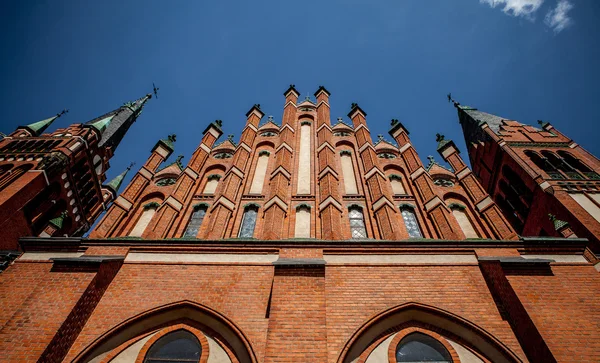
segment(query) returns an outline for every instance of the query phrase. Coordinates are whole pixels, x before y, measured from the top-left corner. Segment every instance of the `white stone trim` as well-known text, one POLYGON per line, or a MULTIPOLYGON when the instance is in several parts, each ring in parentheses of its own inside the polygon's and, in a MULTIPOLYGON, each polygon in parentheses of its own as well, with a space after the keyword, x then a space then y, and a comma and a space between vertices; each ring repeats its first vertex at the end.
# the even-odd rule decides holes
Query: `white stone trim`
POLYGON ((264 115, 265 114, 255 109, 254 108, 250 114, 249 114, 247 118, 249 118, 252 114, 256 115, 259 119, 263 119, 262 118, 264 115))
POLYGON ((548 254, 522 254, 521 257, 528 259, 537 259, 535 258, 544 259, 551 259, 556 262, 571 263, 590 263, 583 255, 575 254, 568 255, 548 254))
POLYGON ((392 209, 395 211, 395 208, 393 204, 384 196, 382 196, 378 201, 373 204, 373 211, 377 211, 382 207, 385 205, 387 205, 392 209))
POLYGON ((76 142, 72 145, 67 148, 72 151, 76 151, 82 144, 82 143, 78 141, 76 142))
POLYGON ((157 154, 158 154, 164 158, 166 160, 170 153, 170 151, 165 148, 161 145, 159 145, 155 150, 157 154))
POLYGON ((277 204, 281 209, 287 213, 288 205, 284 202, 277 196, 274 196, 273 198, 264 205, 264 210, 270 209, 268 208, 274 204, 277 204))
POLYGON ((210 149, 208 146, 203 143, 201 143, 199 147, 201 149, 208 153, 212 152, 211 151, 211 147, 210 149))
POLYGON ((248 145, 245 144, 247 143, 242 142, 238 145, 238 149, 241 148, 245 149, 249 154, 250 152, 251 154, 252 150, 248 145))
MULTIPOLYGON (((317 107, 317 108, 321 106, 321 104, 325 104, 326 106, 330 108, 330 106, 327 101, 321 100, 323 101, 320 101, 316 107, 317 107)), ((317 98, 320 93, 316 96, 317 98)))
POLYGON ((227 199, 225 196, 222 196, 215 202, 214 207, 215 207, 219 204, 221 204, 232 211, 235 209, 235 204, 227 199))
POLYGON ((321 211, 325 208, 330 204, 334 205, 338 210, 343 211, 343 206, 331 196, 328 196, 324 201, 319 204, 319 211, 321 211))
POLYGON ((457 149, 452 146, 451 146, 447 148, 442 152, 443 159, 444 158, 445 159, 452 155, 452 154, 457 153, 457 149))
POLYGON ((402 146, 399 150, 400 153, 403 153, 411 147, 412 147, 411 143, 407 142, 406 144, 402 146))
POLYGON ((293 149, 285 142, 284 142, 275 150, 275 154, 276 153, 280 151, 280 149, 285 148, 291 153, 293 153, 293 149))
POLYGON ((332 174, 337 180, 339 180, 338 175, 328 164, 320 173, 319 172, 318 179, 320 179, 328 173, 332 174))
POLYGON ((486 130, 484 129, 489 128, 489 124, 488 126, 487 122, 486 122, 482 124, 481 129, 486 130))
POLYGON ((189 176, 194 180, 196 180, 198 178, 199 174, 194 171, 189 167, 187 167, 184 169, 184 173, 185 173, 189 176))
POLYGON ((166 199, 165 203, 169 204, 171 206, 176 210, 179 211, 182 209, 183 205, 172 196, 170 196, 166 199))
POLYGON ((411 180, 414 180, 420 176, 427 171, 421 166, 414 172, 410 175, 411 180))
POLYGON ((271 175, 271 180, 277 173, 281 173, 289 180, 291 180, 291 175, 283 166, 279 166, 278 168, 273 171, 271 175))
POLYGON ((153 173, 145 168, 143 165, 138 171, 139 174, 148 180, 151 180, 153 177, 153 173))
POLYGON ((365 128, 368 133, 370 133, 370 130, 363 124, 361 124, 354 129, 356 133, 357 132, 362 128, 365 128))
POLYGON ((326 123, 324 123, 319 127, 318 127, 316 131, 318 134, 322 128, 326 128, 331 132, 333 131, 331 127, 326 123))
POLYGON ((550 183, 546 181, 545 181, 541 183, 540 186, 543 190, 545 190, 551 187, 550 183))
POLYGON ((323 257, 327 264, 415 264, 478 264, 475 254, 345 254, 324 254, 323 257))
POLYGON ((490 196, 487 196, 487 197, 478 203, 477 203, 476 207, 480 212, 493 203, 493 202, 490 196))
POLYGON ((467 167, 466 167, 460 171, 456 175, 457 179, 460 180, 461 180, 467 176, 471 174, 471 170, 467 167))
POLYGON ((126 211, 129 211, 132 207, 132 203, 128 201, 123 197, 122 196, 118 196, 115 200, 115 201, 113 202, 126 211))
POLYGON ((48 261, 54 258, 77 258, 83 256, 84 252, 25 252, 17 259, 20 261, 30 261, 34 260, 41 261, 41 260, 48 261))
POLYGON ((373 175, 377 173, 384 179, 386 179, 386 177, 384 173, 379 170, 377 166, 375 166, 366 174, 365 175, 365 180, 369 180, 373 175))
POLYGON ((280 130, 279 128, 279 132, 280 134, 283 130, 283 129, 287 127, 292 133, 295 133, 295 130, 288 124, 284 124, 286 125, 281 126, 280 130))
POLYGON ((244 173, 238 168, 236 166, 232 166, 229 171, 228 173, 233 173, 235 174, 242 179, 244 178, 244 173))
POLYGON ((248 128, 249 128, 255 132, 258 132, 258 130, 253 124, 249 123, 245 126, 248 128))
POLYGON ((498 144, 501 148, 502 147, 507 144, 505 140, 501 140, 498 144))
POLYGON ((326 141, 319 146, 316 152, 319 153, 323 148, 328 147, 331 151, 335 153, 335 149, 326 141))
POLYGON ((188 263, 261 263, 270 264, 278 259, 278 254, 249 254, 233 253, 229 254, 225 253, 168 253, 146 252, 132 252, 127 255, 124 262, 165 262, 188 263))
MULTIPOLYGON (((291 105, 295 108, 297 108, 297 106, 293 101, 289 101, 285 104, 284 108, 285 108, 289 105, 291 105)), ((298 94, 297 97, 299 96, 298 94)))
POLYGON ((354 118, 357 113, 360 113, 363 117, 364 118, 366 119, 366 117, 362 111, 360 111, 357 107, 354 112, 348 116, 352 119, 353 118, 354 118))
POLYGON ((365 142, 359 149, 359 153, 362 153, 366 148, 370 147, 374 152, 376 151, 374 147, 368 142, 370 141, 365 141, 365 142))
POLYGON ((569 148, 573 148, 572 149, 577 147, 578 145, 578 144, 574 142, 570 144, 569 147, 569 148))
POLYGON ((425 210, 429 212, 431 210, 441 204, 443 204, 442 200, 438 197, 437 196, 435 197, 425 204, 425 210))
POLYGON ((208 132, 213 135, 216 139, 218 139, 220 135, 218 131, 216 130, 215 129, 213 125, 212 127, 212 123, 209 127, 208 132))
POLYGON ((393 132, 392 136, 394 139, 399 135, 402 133, 406 132, 405 131, 403 127, 399 127, 398 129, 393 132))

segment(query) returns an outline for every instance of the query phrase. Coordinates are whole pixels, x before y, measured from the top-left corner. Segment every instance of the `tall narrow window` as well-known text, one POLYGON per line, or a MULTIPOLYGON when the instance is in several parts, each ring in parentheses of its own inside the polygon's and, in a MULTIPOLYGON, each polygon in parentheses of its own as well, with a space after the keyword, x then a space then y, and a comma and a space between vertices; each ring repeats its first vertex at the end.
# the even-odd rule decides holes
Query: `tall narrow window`
POLYGON ((462 231, 466 238, 479 238, 479 235, 477 233, 466 212, 466 207, 459 204, 453 203, 449 205, 449 206, 462 231))
POLYGON ((398 345, 396 351, 396 362, 401 363, 401 362, 410 363, 424 362, 447 363, 453 362, 449 352, 440 342, 428 335, 420 333, 412 333, 403 338, 398 345))
POLYGON ((345 194, 358 194, 358 190, 354 170, 351 153, 350 151, 345 150, 340 152, 342 171, 344 182, 345 194))
POLYGON ((574 156, 568 152, 562 150, 557 152, 568 164, 575 168, 584 175, 589 178, 594 179, 600 179, 600 175, 592 170, 579 159, 574 156))
POLYGON ((535 152, 528 150, 527 149, 524 153, 532 160, 537 167, 547 173, 551 179, 564 179, 563 175, 545 158, 543 158, 535 152))
POLYGON ((311 188, 310 178, 311 176, 311 154, 310 150, 311 142, 311 123, 307 121, 301 122, 300 137, 299 164, 298 173, 297 194, 310 194, 311 188))
POLYGON ((206 194, 214 194, 217 188, 221 175, 216 174, 212 174, 208 176, 206 185, 205 186, 203 193, 206 194))
POLYGON ((148 351, 143 363, 198 363, 200 359, 202 350, 201 345, 197 338, 190 332, 183 330, 178 330, 162 337, 153 344, 148 351))
POLYGON ((407 193, 406 192, 402 183, 402 179, 400 175, 394 174, 393 174, 389 176, 389 178, 392 188, 392 190, 395 195, 404 195, 407 193))
POLYGON ((196 237, 202 224, 204 218, 206 214, 207 208, 207 204, 201 204, 195 206, 190 220, 185 230, 184 237, 196 237))
POLYGON ((583 193, 573 193, 569 195, 580 205, 595 219, 600 223, 600 207, 593 201, 597 201, 600 199, 597 194, 586 195, 583 193))
POLYGON ((356 239, 367 238, 367 234, 365 224, 363 212, 361 208, 357 206, 349 207, 349 218, 351 233, 351 238, 356 239))
POLYGON ((239 233, 239 238, 253 238, 258 212, 258 206, 254 205, 249 205, 251 206, 246 207, 243 215, 241 226, 239 233))
POLYGON ((250 194, 262 194, 266 172, 267 170, 268 163, 270 152, 262 150, 259 154, 258 160, 257 162, 255 171, 250 190, 250 194))
POLYGON ((548 151, 542 151, 542 155, 554 166, 556 167, 566 175, 567 175, 568 179, 575 179, 579 180, 584 179, 573 167, 565 162, 562 158, 558 157, 555 153, 548 151))
POLYGON ((304 204, 300 204, 296 209, 296 217, 294 237, 299 238, 311 238, 311 227, 310 229, 311 221, 311 217, 310 206, 304 204))
POLYGON ((412 205, 405 205, 401 207, 401 213, 408 233, 410 238, 422 238, 422 234, 419 227, 417 218, 412 205))
POLYGON ((143 207, 143 211, 137 222, 135 226, 129 234, 129 236, 137 237, 141 237, 154 215, 156 211, 159 206, 159 204, 155 202, 152 202, 147 204, 143 207))

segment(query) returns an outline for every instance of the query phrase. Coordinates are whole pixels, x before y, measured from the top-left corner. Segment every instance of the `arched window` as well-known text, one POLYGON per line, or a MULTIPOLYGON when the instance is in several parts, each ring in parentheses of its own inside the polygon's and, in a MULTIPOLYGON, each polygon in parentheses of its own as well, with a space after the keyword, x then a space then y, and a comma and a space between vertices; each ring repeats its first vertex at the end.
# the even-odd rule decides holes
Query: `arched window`
POLYGON ((444 363, 452 363, 453 361, 448 351, 442 343, 426 334, 418 333, 411 333, 402 339, 398 345, 396 351, 396 362, 409 363, 427 362, 444 363))
POLYGON ((207 204, 200 204, 195 206, 190 220, 185 230, 184 237, 196 237, 202 224, 204 218, 206 214, 207 208, 207 204))
POLYGON ((548 151, 542 151, 542 154, 553 166, 557 168, 565 174, 566 174, 569 179, 577 179, 575 180, 585 179, 578 173, 577 173, 573 167, 564 162, 562 158, 558 157, 555 153, 548 151))
POLYGON ((349 208, 349 218, 351 233, 351 238, 356 239, 367 238, 367 234, 365 224, 363 212, 361 207, 357 206, 353 206, 349 208))
POLYGON ((547 173, 551 179, 565 179, 562 175, 547 159, 543 158, 535 152, 527 150, 523 153, 531 159, 537 167, 547 173))
POLYGON ((414 207, 410 205, 404 205, 400 207, 402 216, 408 233, 410 238, 421 238, 423 237, 419 227, 418 221, 416 215, 414 211, 414 207))
POLYGON ((395 195, 404 195, 407 193, 406 192, 402 183, 402 179, 400 175, 394 174, 393 174, 389 176, 390 183, 392 187, 392 190, 395 195))
POLYGON ((174 363, 178 362, 182 363, 187 362, 191 362, 198 363, 200 359, 202 350, 201 345, 197 338, 190 332, 183 330, 178 330, 162 337, 153 344, 148 351, 144 360, 144 363, 174 363))
POLYGON ((135 226, 129 234, 129 236, 137 237, 141 237, 154 215, 159 205, 157 202, 152 202, 147 204, 143 206, 143 211, 137 222, 135 226))
POLYGON ((207 182, 203 191, 204 194, 214 194, 217 188, 221 175, 217 174, 212 174, 207 177, 207 182))
POLYGON ((358 190, 356 181, 355 176, 351 152, 347 150, 340 151, 340 153, 342 172, 344 180, 344 186, 346 194, 358 194, 358 190))
POLYGON ((258 206, 254 205, 249 205, 251 206, 246 207, 243 215, 241 226, 239 233, 239 238, 253 238, 258 212, 258 206))
POLYGON ((300 143, 299 150, 297 194, 310 194, 311 190, 311 183, 309 182, 311 175, 311 122, 306 121, 301 122, 300 135, 300 143))
POLYGON ((568 152, 562 150, 557 152, 569 165, 576 169, 584 175, 589 178, 594 179, 600 179, 600 175, 592 170, 579 159, 574 156, 568 152))
POLYGON ((466 207, 457 203, 450 203, 449 207, 452 211, 453 215, 457 221, 462 231, 466 238, 480 238, 474 227, 466 211, 466 207))
POLYGON ((311 238, 311 229, 310 227, 311 223, 311 214, 310 210, 311 210, 310 206, 305 204, 300 204, 296 209, 296 217, 295 226, 294 237, 299 238, 311 238))

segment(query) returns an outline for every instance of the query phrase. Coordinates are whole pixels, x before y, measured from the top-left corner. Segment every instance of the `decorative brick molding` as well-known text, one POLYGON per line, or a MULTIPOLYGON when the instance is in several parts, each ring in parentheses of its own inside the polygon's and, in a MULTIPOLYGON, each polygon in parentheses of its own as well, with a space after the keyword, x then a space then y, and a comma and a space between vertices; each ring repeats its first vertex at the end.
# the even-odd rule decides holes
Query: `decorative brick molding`
POLYGON ((163 329, 159 331, 151 338, 147 341, 141 349, 136 359, 135 363, 143 363, 149 349, 160 339, 168 334, 181 330, 187 331, 196 337, 200 343, 201 349, 201 355, 198 363, 207 363, 210 354, 208 341, 204 334, 199 330, 193 327, 181 323, 163 329))

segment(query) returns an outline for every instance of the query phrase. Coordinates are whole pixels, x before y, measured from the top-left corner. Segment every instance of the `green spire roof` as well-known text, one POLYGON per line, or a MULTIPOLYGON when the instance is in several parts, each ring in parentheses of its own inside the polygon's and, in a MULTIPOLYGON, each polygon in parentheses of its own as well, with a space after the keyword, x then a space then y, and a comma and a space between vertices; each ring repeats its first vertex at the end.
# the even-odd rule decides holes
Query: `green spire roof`
POLYGON ((552 214, 548 214, 550 220, 553 222, 555 230, 558 231, 563 228, 569 226, 569 223, 565 221, 561 220, 559 220, 556 216, 552 214))
POLYGON ((162 142, 173 150, 174 150, 174 144, 176 141, 176 134, 171 134, 165 139, 161 139, 162 142))
POLYGON ((105 186, 111 189, 114 193, 116 195, 124 179, 128 172, 132 167, 133 163, 126 168, 127 169, 114 178, 108 183, 105 186))
POLYGON ((59 216, 50 220, 49 223, 53 225, 59 229, 62 228, 64 221, 64 220, 67 216, 67 212, 65 211, 63 211, 59 216))
POLYGON ((95 128, 101 133, 103 133, 106 129, 115 115, 113 114, 90 124, 90 126, 91 126, 95 128))
POLYGON ((68 110, 63 110, 63 111, 49 118, 30 124, 26 126, 18 127, 21 129, 25 129, 29 131, 33 136, 38 136, 44 132, 55 120, 63 115, 63 114, 68 112, 68 110))
POLYGON ((437 133, 436 136, 436 141, 438 142, 437 151, 439 151, 443 149, 446 145, 452 142, 452 140, 447 140, 444 135, 437 133))

